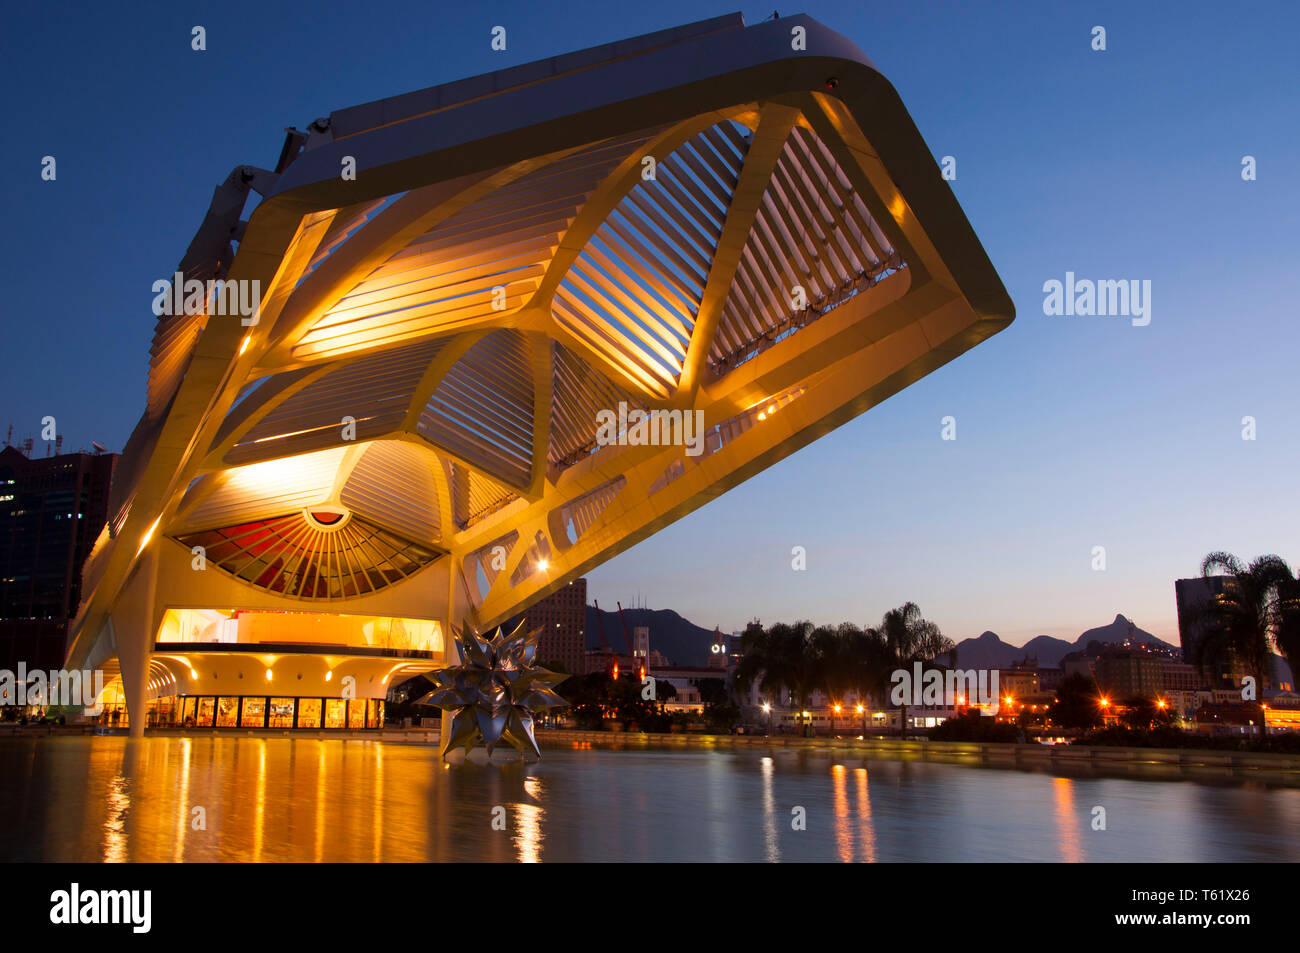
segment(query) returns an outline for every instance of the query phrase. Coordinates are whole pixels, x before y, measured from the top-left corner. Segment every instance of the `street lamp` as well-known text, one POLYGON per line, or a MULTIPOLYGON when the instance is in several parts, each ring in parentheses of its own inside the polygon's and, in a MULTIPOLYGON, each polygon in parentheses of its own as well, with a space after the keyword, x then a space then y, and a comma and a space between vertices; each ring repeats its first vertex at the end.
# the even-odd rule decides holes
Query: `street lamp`
POLYGON ((833 707, 834 716, 832 726, 832 736, 838 731, 838 716, 841 711, 841 705, 837 703, 833 707))

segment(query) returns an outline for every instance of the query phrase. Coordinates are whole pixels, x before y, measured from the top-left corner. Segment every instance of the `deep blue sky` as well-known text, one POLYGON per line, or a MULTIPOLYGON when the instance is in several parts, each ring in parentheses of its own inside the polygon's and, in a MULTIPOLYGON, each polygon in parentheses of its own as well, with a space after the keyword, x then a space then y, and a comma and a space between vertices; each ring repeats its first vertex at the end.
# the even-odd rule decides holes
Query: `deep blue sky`
MULTIPOLYGON (((1295 479, 1300 470, 1295 285, 1300 201, 1300 94, 1293 49, 1300 19, 1294 4, 887 4, 856 1, 777 9, 807 13, 854 40, 894 83, 935 156, 957 157, 955 191, 1018 307, 1018 320, 1001 335, 591 574, 592 596, 675 608, 700 625, 740 628, 749 617, 869 622, 909 598, 957 641, 989 627, 1017 644, 1040 632, 1069 638, 1122 612, 1162 637, 1176 636, 1172 580, 1194 574, 1204 553, 1222 547, 1247 558, 1270 551, 1300 563, 1295 479), (1152 322, 1139 329, 1120 318, 1044 317, 1042 283, 1071 270, 1081 277, 1152 280, 1152 322), (940 441, 940 418, 957 417, 958 441, 940 441), (1241 157, 1257 157, 1259 181, 1241 181, 1241 157), (1108 51, 1090 50, 1090 29, 1107 27, 1108 51), (790 570, 793 545, 807 547, 808 571, 790 570), (1242 416, 1258 419, 1258 440, 1241 440, 1242 416), (1090 569, 1094 545, 1107 547, 1107 571, 1090 569)), ((143 407, 153 281, 173 272, 217 185, 236 164, 274 165, 288 125, 300 127, 333 109, 735 10, 733 3, 373 3, 22 4, 7 9, 0 59, 6 94, 0 245, 5 280, 0 427, 38 438, 40 417, 55 414, 69 450, 97 441, 120 450, 143 407), (509 51, 491 52, 489 30, 507 26, 509 51), (207 27, 208 51, 190 51, 190 27, 207 27), (40 158, 57 157, 58 181, 40 181, 40 158)), ((771 7, 746 7, 751 24, 771 14, 771 7)))

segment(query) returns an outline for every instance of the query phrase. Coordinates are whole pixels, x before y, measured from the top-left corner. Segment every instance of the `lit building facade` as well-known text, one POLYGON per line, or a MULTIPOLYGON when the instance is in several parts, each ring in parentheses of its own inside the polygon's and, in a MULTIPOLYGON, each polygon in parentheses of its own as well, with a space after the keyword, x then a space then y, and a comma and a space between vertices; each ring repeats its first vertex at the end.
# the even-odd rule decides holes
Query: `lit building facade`
POLYGON ((149 712, 203 710, 201 699, 233 699, 254 726, 260 717, 315 723, 316 701, 349 701, 344 718, 367 721, 394 681, 448 665, 451 627, 491 628, 999 332, 1013 319, 1011 301, 896 92, 853 43, 804 15, 749 25, 730 15, 343 110, 290 133, 272 168, 237 167, 222 186, 178 270, 185 281, 223 281, 197 295, 199 307, 163 309, 152 346, 146 410, 123 453, 106 527, 87 562, 68 664, 107 670, 137 733, 149 712), (230 288, 257 290, 256 317, 231 306, 230 288), (262 198, 244 220, 250 191, 262 198))

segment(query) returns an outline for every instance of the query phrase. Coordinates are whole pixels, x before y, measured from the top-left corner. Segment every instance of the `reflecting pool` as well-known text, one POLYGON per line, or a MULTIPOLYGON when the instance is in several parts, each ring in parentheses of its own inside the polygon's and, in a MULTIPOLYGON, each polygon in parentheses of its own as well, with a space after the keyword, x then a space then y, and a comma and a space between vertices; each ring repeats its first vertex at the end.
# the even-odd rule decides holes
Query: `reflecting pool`
POLYGON ((603 750, 577 746, 547 749, 540 764, 500 759, 443 764, 434 747, 383 742, 217 736, 128 738, 88 737, 0 738, 0 859, 8 861, 620 861, 1292 861, 1300 858, 1300 790, 1240 781, 1145 780, 1017 771, 800 750, 603 750), (1105 809, 1105 830, 1093 830, 1097 806, 1105 809))

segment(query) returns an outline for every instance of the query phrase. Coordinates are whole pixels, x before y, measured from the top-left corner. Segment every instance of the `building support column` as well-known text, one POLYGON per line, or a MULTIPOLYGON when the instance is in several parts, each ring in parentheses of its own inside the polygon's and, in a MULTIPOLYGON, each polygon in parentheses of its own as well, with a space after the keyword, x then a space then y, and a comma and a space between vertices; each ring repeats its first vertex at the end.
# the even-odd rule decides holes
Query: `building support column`
POLYGON ((113 622, 122 681, 129 722, 129 737, 143 738, 147 715, 149 664, 154 642, 154 611, 157 575, 156 542, 141 555, 133 577, 129 579, 116 609, 113 622))

